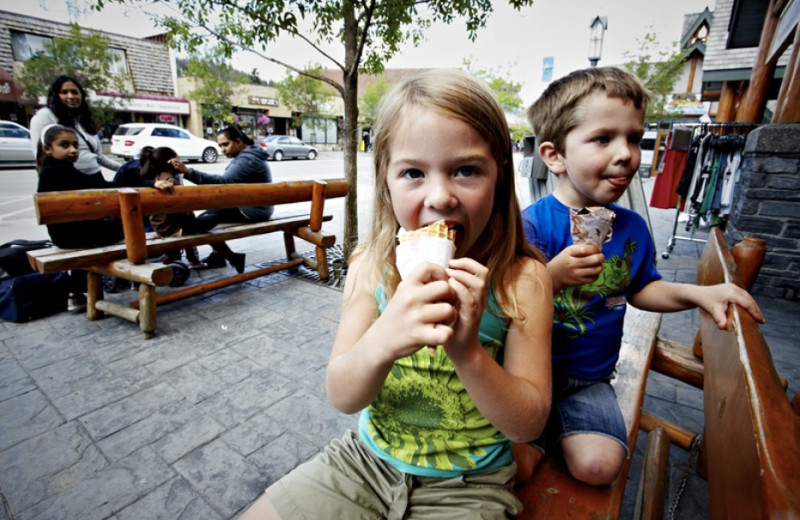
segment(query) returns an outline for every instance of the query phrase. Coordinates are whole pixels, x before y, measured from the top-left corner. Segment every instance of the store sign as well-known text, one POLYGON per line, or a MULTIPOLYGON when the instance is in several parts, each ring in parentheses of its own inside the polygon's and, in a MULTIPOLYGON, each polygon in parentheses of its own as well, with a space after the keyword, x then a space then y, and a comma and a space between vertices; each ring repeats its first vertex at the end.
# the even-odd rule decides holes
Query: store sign
POLYGON ((673 115, 692 116, 701 116, 708 113, 710 107, 710 103, 701 101, 697 99, 698 95, 691 93, 682 93, 678 94, 672 94, 666 106, 666 111, 673 115))
POLYGON ((275 98, 261 97, 263 96, 248 95, 248 104, 254 105, 271 106, 277 107, 279 104, 277 99, 275 98))
POLYGON ((159 122, 166 123, 175 123, 176 119, 174 115, 168 114, 160 114, 158 117, 159 122))
POLYGON ((96 94, 94 98, 100 100, 106 101, 111 103, 117 111, 149 113, 165 113, 187 115, 190 113, 189 101, 175 101, 138 98, 134 97, 130 98, 121 98, 96 94))

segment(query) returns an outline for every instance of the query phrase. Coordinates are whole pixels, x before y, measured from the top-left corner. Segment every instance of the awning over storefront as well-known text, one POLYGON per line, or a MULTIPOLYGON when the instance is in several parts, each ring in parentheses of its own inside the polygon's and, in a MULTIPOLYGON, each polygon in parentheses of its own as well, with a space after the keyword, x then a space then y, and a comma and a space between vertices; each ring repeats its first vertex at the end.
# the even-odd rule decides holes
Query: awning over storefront
POLYGON ((129 95, 116 92, 102 91, 97 91, 92 97, 95 99, 113 102, 116 110, 124 112, 149 113, 166 113, 180 115, 188 115, 190 112, 190 105, 188 100, 181 98, 163 95, 151 94, 139 94, 129 95))
POLYGON ((21 92, 16 86, 10 73, 0 66, 0 102, 4 102, 21 103, 21 92))

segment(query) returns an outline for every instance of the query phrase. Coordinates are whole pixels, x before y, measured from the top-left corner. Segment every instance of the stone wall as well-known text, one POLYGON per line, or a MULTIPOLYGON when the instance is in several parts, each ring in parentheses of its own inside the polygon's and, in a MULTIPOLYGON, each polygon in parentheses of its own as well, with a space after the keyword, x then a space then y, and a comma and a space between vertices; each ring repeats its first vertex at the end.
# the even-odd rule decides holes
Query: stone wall
POLYGON ((726 229, 726 238, 730 244, 737 243, 744 235, 766 240, 766 258, 752 291, 754 295, 760 294, 792 300, 800 300, 800 123, 776 125, 765 125, 751 132, 747 140, 731 217, 726 229))

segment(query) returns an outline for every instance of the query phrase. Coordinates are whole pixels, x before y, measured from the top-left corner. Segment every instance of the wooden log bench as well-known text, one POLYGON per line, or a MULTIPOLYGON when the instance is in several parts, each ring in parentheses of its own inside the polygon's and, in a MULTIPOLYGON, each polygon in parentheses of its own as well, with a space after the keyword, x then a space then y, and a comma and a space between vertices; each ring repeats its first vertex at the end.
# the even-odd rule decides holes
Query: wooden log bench
MULTIPOLYGON (((800 392, 791 402, 785 392, 788 383, 777 375, 769 350, 757 324, 745 310, 732 305, 729 311, 730 326, 721 332, 711 316, 701 310, 700 334, 703 347, 703 360, 696 359, 690 346, 657 337, 658 315, 648 324, 649 314, 629 308, 625 323, 625 333, 617 378, 614 383, 628 430, 629 446, 633 451, 637 427, 649 433, 637 491, 634 518, 661 519, 664 513, 670 442, 688 450, 697 437, 695 433, 643 411, 641 405, 648 367, 702 389, 704 400, 704 431, 701 452, 708 481, 709 515, 712 519, 735 519, 800 518, 800 424, 800 392)), ((518 519, 566 518, 583 519, 618 518, 630 461, 626 462, 617 480, 609 486, 594 487, 583 484, 570 477, 562 459, 547 456, 535 471, 533 479, 518 488, 517 493, 525 508, 518 519)), ((711 232, 698 267, 698 285, 713 285, 725 282, 742 283, 721 230, 715 228, 711 232)))
POLYGON ((327 251, 335 242, 335 235, 322 233, 322 224, 333 217, 324 214, 325 199, 345 197, 349 184, 343 179, 260 184, 242 184, 179 186, 171 194, 148 188, 134 189, 130 188, 39 193, 33 196, 38 224, 52 224, 114 217, 122 219, 124 243, 89 249, 67 249, 51 248, 29 252, 29 260, 33 268, 42 273, 48 273, 79 269, 88 271, 87 294, 87 319, 94 320, 107 313, 138 323, 146 338, 153 337, 157 326, 156 311, 158 305, 179 300, 303 264, 318 271, 322 280, 329 277, 327 251), (147 261, 170 251, 264 234, 283 231, 286 261, 205 283, 190 286, 157 295, 156 288, 168 285, 172 278, 172 269, 160 262, 147 261), (162 213, 172 213, 234 207, 289 204, 310 201, 310 211, 286 216, 276 215, 271 221, 218 226, 206 234, 161 238, 145 233, 143 216, 162 213), (104 300, 102 281, 104 274, 140 283, 138 300, 126 306, 104 300), (299 237, 315 246, 315 258, 306 258, 296 252, 294 237, 299 237))
MULTIPOLYGON (((618 518, 631 461, 634 453, 641 415, 641 410, 649 367, 655 348, 657 335, 661 320, 661 314, 644 311, 629 306, 626 312, 622 345, 616 376, 612 382, 625 420, 630 454, 616 480, 608 486, 590 486, 571 477, 561 455, 547 455, 535 470, 532 479, 516 488, 517 496, 523 503, 524 510, 517 516, 517 520, 564 519, 597 519, 618 518)), ((662 435, 659 441, 661 447, 669 441, 662 435)))

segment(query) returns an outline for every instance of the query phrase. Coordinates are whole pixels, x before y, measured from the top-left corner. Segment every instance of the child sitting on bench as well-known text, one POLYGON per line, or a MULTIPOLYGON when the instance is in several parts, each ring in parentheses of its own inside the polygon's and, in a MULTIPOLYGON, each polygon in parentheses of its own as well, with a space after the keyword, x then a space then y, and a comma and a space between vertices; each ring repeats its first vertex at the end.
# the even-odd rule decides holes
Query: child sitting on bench
POLYGON ((628 453, 627 436, 624 421, 611 383, 619 355, 626 304, 652 312, 672 312, 701 307, 713 316, 721 330, 727 326, 726 312, 730 303, 740 304, 760 323, 764 319, 755 301, 744 289, 729 283, 709 287, 663 281, 654 264, 655 248, 645 220, 634 211, 613 204, 622 196, 639 168, 648 92, 634 75, 614 67, 582 69, 552 83, 527 112, 538 141, 540 157, 559 179, 556 190, 522 211, 526 239, 545 253, 554 291, 553 339, 552 343, 553 397, 551 415, 544 435, 534 443, 514 445, 520 481, 528 479, 546 450, 560 449, 572 476, 593 486, 613 483, 628 453), (614 212, 610 232, 594 244, 582 243, 571 230, 571 222, 582 209, 599 207, 614 212))

